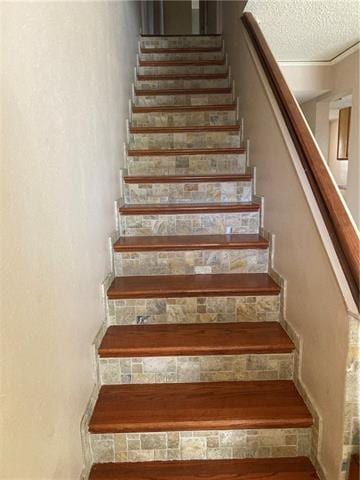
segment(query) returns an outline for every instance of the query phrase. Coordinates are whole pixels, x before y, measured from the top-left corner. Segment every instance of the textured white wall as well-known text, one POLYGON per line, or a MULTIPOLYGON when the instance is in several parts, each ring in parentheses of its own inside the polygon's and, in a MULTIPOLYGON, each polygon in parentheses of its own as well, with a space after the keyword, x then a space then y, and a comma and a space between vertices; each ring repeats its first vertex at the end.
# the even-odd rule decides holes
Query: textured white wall
POLYGON ((21 480, 78 479, 82 468, 80 421, 94 383, 91 349, 91 343, 103 319, 100 285, 109 270, 107 238, 114 229, 114 201, 119 195, 118 172, 121 162, 128 103, 139 29, 138 3, 134 1, 101 2, 1 2, 1 71, 2 75, 1 204, 1 375, 0 478, 21 480))
POLYGON ((251 140, 250 161, 256 168, 257 193, 265 197, 264 222, 265 229, 275 234, 275 269, 287 280, 286 303, 286 318, 301 338, 301 361, 300 378, 313 399, 323 422, 323 434, 320 447, 320 458, 326 471, 328 480, 338 480, 340 475, 343 435, 344 391, 348 340, 348 329, 347 310, 338 284, 306 198, 281 131, 262 83, 242 37, 240 20, 236 14, 237 2, 224 2, 224 34, 233 76, 240 96, 240 114, 245 118, 245 137, 251 140))

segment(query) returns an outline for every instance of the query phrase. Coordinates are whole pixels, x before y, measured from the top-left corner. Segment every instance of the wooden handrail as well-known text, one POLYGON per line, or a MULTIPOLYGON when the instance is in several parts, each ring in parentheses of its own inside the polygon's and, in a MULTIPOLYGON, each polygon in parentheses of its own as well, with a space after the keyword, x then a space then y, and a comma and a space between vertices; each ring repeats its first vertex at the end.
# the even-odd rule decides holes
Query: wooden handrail
POLYGON ((298 104, 289 87, 254 16, 249 11, 242 15, 242 21, 257 53, 279 106, 313 192, 348 283, 356 305, 359 305, 360 253, 360 246, 359 235, 344 205, 332 178, 324 162, 317 145, 312 136, 298 104))

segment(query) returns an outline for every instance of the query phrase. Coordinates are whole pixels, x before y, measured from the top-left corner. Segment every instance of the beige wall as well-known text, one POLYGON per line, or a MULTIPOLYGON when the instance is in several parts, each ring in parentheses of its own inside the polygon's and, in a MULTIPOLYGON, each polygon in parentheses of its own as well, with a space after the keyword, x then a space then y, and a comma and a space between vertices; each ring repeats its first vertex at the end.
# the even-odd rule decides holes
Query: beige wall
MULTIPOLYGON (((337 63, 330 66, 317 67, 317 71, 323 70, 322 76, 324 80, 322 84, 323 87, 328 86, 330 90, 327 94, 302 104, 301 107, 308 122, 326 158, 327 156, 329 141, 329 109, 330 102, 343 96, 352 95, 352 104, 351 123, 349 145, 349 165, 348 169, 349 173, 348 178, 349 182, 346 195, 346 202, 356 223, 360 228, 360 162, 359 109, 360 105, 359 90, 359 76, 360 68, 359 63, 360 51, 358 50, 337 63)), ((302 69, 304 78, 311 67, 288 67, 282 69, 290 86, 294 91, 303 89, 309 84, 309 80, 301 85, 301 77, 294 74, 302 69), (297 78, 296 82, 293 78, 297 78)), ((318 80, 321 76, 320 72, 318 73, 318 80)))
POLYGON ((164 24, 165 34, 192 34, 192 11, 191 0, 164 0, 164 24))
POLYGON ((82 455, 80 439, 80 421, 94 384, 91 343, 103 320, 100 285, 109 270, 107 238, 114 229, 114 201, 119 195, 118 171, 122 157, 130 84, 133 74, 139 27, 137 2, 15 2, 1 3, 2 74, 1 205, 1 374, 0 479, 78 480, 82 466, 82 455))
POLYGON ((347 310, 338 284, 293 163, 282 132, 275 118, 270 102, 242 37, 239 17, 236 13, 237 2, 224 2, 224 34, 233 76, 240 94, 240 114, 245 120, 245 137, 251 140, 250 156, 251 164, 256 166, 257 193, 265 197, 264 220, 265 229, 275 234, 275 252, 274 267, 287 281, 285 312, 286 319, 300 336, 301 348, 300 380, 312 398, 314 404, 323 420, 323 433, 321 441, 319 458, 326 470, 327 480, 339 480, 342 446, 344 402, 344 390, 348 334, 347 310))

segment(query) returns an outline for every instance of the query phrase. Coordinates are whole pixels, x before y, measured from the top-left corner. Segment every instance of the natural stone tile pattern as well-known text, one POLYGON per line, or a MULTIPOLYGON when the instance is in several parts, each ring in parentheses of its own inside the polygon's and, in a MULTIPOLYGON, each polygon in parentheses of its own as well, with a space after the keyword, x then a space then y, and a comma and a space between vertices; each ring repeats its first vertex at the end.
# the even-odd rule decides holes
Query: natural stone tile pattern
POLYGON ((146 61, 183 61, 212 60, 220 60, 224 59, 224 52, 222 51, 209 52, 203 51, 205 52, 193 52, 159 53, 140 53, 140 59, 146 61))
POLYGON ((244 355, 183 356, 133 358, 100 358, 100 376, 102 384, 134 384, 157 383, 177 383, 200 382, 268 380, 291 380, 293 373, 293 354, 248 354, 244 355))
POLYGON ((192 36, 188 37, 184 36, 173 36, 167 37, 161 36, 155 37, 141 37, 141 46, 147 48, 178 48, 201 47, 220 47, 222 44, 222 36, 192 36))
POLYGON ((177 149, 184 148, 225 148, 240 147, 240 131, 219 131, 217 132, 192 132, 170 133, 139 133, 129 134, 129 149, 168 149, 173 148, 177 149))
MULTIPOLYGON (((155 75, 178 74, 184 74, 184 66, 150 66, 138 66, 137 69, 139 74, 144 75, 155 75)), ((225 73, 228 71, 228 67, 225 63, 224 65, 204 65, 186 66, 186 74, 202 74, 221 73, 225 73)))
POLYGON ((206 79, 202 78, 198 79, 188 79, 181 78, 177 79, 172 79, 150 80, 136 80, 136 88, 139 89, 182 89, 187 88, 191 89, 204 88, 225 88, 231 86, 229 78, 224 78, 206 79))
POLYGON ((229 173, 245 173, 246 167, 246 154, 219 154, 217 155, 184 155, 162 156, 127 156, 127 166, 129 175, 179 175, 229 173))
POLYGON ((115 271, 115 276, 154 275, 175 275, 219 273, 256 273, 267 272, 268 266, 268 249, 241 249, 239 250, 202 250, 180 251, 142 252, 133 252, 115 253, 114 257, 115 271))
POLYGON ((206 111, 184 112, 151 112, 151 114, 147 113, 132 113, 131 124, 136 127, 142 126, 163 127, 175 127, 201 125, 221 125, 236 124, 236 113, 234 109, 233 111, 206 111))
POLYGON ((169 323, 198 323, 221 322, 262 321, 278 321, 280 312, 280 296, 247 296, 237 297, 231 296, 229 297, 196 297, 174 298, 142 299, 108 300, 108 320, 109 324, 129 325, 139 323, 142 317, 146 320, 142 323, 150 324, 169 323))
POLYGON ((212 94, 193 94, 171 95, 136 95, 134 101, 135 105, 144 106, 187 105, 205 105, 228 104, 235 102, 231 93, 214 93, 212 94))
POLYGON ((233 233, 257 233, 259 228, 259 212, 238 212, 236 213, 191 214, 145 215, 120 215, 120 222, 123 235, 130 236, 157 235, 189 235, 212 234, 227 234, 230 227, 233 233))
POLYGON ((351 455, 360 451, 360 318, 349 317, 349 347, 347 361, 345 405, 344 433, 343 450, 343 457, 344 461, 349 462, 351 455))
POLYGON ((276 429, 205 431, 138 433, 133 433, 105 435, 91 434, 91 443, 93 459, 94 463, 113 462, 131 462, 161 460, 175 460, 224 459, 263 458, 295 456, 306 456, 310 453, 311 437, 311 429, 307 428, 276 429))
POLYGON ((233 182, 212 182, 190 183, 172 183, 168 184, 164 183, 126 184, 125 189, 125 202, 132 204, 136 204, 157 203, 161 204, 172 203, 181 203, 242 202, 250 202, 252 199, 252 185, 250 181, 237 181, 233 182))

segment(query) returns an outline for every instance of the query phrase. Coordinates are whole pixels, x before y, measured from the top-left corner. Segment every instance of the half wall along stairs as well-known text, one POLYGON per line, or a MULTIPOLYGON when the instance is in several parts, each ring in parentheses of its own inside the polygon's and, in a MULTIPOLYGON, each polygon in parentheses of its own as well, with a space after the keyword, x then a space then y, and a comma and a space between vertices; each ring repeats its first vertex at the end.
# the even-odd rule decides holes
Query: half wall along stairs
POLYGON ((97 357, 100 391, 89 415, 87 439, 87 457, 92 466, 89 479, 145 480, 236 479, 310 480, 318 478, 312 465, 314 421, 293 381, 296 352, 295 344, 283 327, 281 319, 281 288, 277 275, 269 275, 270 237, 261 230, 261 203, 254 195, 254 179, 241 138, 237 107, 221 35, 203 36, 141 37, 137 75, 130 116, 126 164, 123 180, 124 202, 119 208, 120 237, 114 244, 114 279, 107 291, 107 325, 98 343, 97 357))

